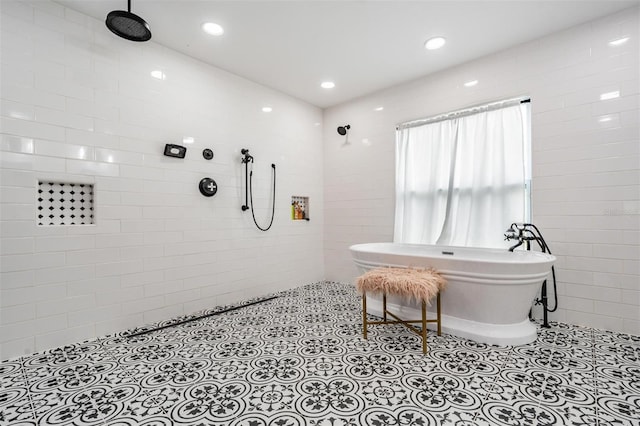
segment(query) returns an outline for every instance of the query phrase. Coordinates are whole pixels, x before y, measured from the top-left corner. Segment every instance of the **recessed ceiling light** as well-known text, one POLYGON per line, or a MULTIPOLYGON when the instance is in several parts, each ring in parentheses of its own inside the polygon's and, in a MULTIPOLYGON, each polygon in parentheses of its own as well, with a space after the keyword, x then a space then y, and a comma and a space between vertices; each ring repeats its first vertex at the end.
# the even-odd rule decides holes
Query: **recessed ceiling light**
POLYGON ((150 73, 152 77, 153 77, 160 80, 164 80, 166 79, 166 75, 160 70, 155 70, 150 73))
POLYGON ((325 81, 321 83, 321 87, 325 89, 331 89, 335 87, 335 83, 331 81, 325 81))
POLYGON ((618 91, 612 91, 614 92, 609 92, 601 94, 600 96, 600 100, 607 100, 617 98, 620 96, 620 92, 618 91))
POLYGON ((380 111, 384 110, 384 107, 383 106, 379 106, 379 107, 374 108, 374 111, 380 111))
POLYGON ((223 35, 224 31, 223 27, 216 23, 211 22, 207 22, 202 25, 202 29, 207 33, 214 36, 218 36, 223 35))
POLYGON ((601 116, 598 121, 602 123, 612 121, 612 117, 610 116, 601 116))
POLYGON ((472 87, 478 84, 478 80, 473 80, 471 81, 465 82, 464 85, 466 87, 472 87))
POLYGON ((426 41, 424 47, 428 50, 434 50, 443 47, 446 42, 446 40, 442 37, 435 37, 426 41))
POLYGON ((618 46, 622 44, 623 44, 629 40, 629 37, 624 37, 614 40, 610 41, 608 44, 612 46, 618 46))
POLYGON ((262 111, 266 113, 271 112, 272 112, 273 108, 269 106, 264 106, 266 107, 262 107, 262 111))
POLYGON ((196 140, 192 137, 188 137, 186 136, 184 137, 183 138, 183 143, 186 144, 193 144, 195 141, 196 140))

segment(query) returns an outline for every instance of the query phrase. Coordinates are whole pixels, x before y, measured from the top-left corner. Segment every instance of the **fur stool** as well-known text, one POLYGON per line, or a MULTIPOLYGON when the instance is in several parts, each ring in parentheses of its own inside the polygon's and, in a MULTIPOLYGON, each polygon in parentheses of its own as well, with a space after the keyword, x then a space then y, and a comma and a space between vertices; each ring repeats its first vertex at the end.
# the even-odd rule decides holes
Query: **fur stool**
POLYGON ((421 270, 408 268, 375 268, 358 277, 356 281, 356 288, 362 294, 363 308, 363 337, 367 340, 367 331, 368 325, 387 324, 402 324, 417 334, 422 337, 423 354, 427 353, 427 322, 437 322, 437 334, 441 336, 441 311, 440 292, 446 287, 446 280, 439 275, 434 269, 421 270), (421 320, 403 320, 387 310, 387 295, 396 295, 421 302, 422 316, 421 320), (383 321, 367 321, 366 296, 367 292, 375 294, 383 294, 383 321), (433 297, 437 297, 437 318, 426 320, 426 305, 433 297), (387 314, 396 319, 391 321, 387 320, 387 314), (410 323, 421 323, 420 329, 410 323))

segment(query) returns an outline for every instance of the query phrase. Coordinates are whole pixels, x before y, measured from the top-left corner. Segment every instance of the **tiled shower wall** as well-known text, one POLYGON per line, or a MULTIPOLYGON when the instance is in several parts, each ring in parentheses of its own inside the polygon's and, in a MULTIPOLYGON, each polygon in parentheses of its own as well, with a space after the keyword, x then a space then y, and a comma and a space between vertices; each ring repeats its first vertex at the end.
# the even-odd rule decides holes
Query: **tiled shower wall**
POLYGON ((318 280, 324 278, 322 243, 322 162, 322 110, 177 53, 152 42, 140 44, 118 38, 108 31, 103 23, 48 1, 1 1, 1 126, 0 223, 1 227, 0 360, 40 350, 318 280), (93 184, 95 224, 82 226, 37 226, 38 181, 93 184), (254 188, 257 220, 263 225, 269 222, 270 164, 278 166, 276 215, 272 229, 264 234, 256 229, 249 213, 240 211, 244 201, 240 148, 249 148, 255 159, 254 188), (311 221, 292 221, 290 201, 294 194, 308 195, 316 212, 311 221), (184 160, 162 156, 165 143, 182 144, 185 137, 193 138, 184 160), (216 179, 219 189, 213 198, 204 198, 197 189, 203 176, 216 179), (209 162, 201 155, 203 148, 211 148, 216 156, 209 162), (149 74, 156 69, 164 72, 165 80, 157 80, 149 74), (274 110, 267 114, 260 109, 267 104, 274 110))
MULTIPOLYGON (((474 105, 521 95, 530 95, 532 102, 533 171, 533 222, 538 225, 558 260, 556 265, 560 307, 551 319, 640 335, 640 254, 639 27, 639 11, 636 7, 445 71, 326 110, 324 115, 325 205, 325 269, 328 280, 352 281, 356 273, 347 248, 352 243, 392 241, 394 214, 394 132, 396 124, 474 105), (348 144, 336 132, 336 125, 351 124, 348 144), (600 94, 619 91, 620 98, 601 101, 600 94), (624 44, 611 47, 607 42, 627 36, 631 38, 624 44), (463 82, 479 80, 475 87, 464 87, 463 82)), ((425 52, 425 60, 437 61, 437 52, 425 52)))

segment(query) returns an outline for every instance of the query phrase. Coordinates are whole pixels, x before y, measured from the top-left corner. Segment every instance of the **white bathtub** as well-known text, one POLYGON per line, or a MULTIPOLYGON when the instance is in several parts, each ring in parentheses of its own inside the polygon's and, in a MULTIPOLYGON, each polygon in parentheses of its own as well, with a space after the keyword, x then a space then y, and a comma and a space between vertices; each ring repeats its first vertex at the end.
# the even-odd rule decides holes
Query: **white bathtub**
MULTIPOLYGON (((536 327, 528 320, 528 313, 533 301, 539 293, 541 285, 550 273, 555 256, 538 252, 517 250, 513 252, 509 250, 388 243, 353 244, 350 249, 355 263, 360 273, 382 266, 405 267, 434 267, 449 283, 442 295, 442 331, 447 333, 484 343, 500 345, 517 345, 529 343, 536 339, 536 327)), ((401 298, 389 298, 388 303, 390 310, 399 312, 402 318, 420 318, 420 310, 417 304, 411 304, 401 298)), ((381 316, 382 312, 381 298, 367 296, 368 313, 381 316)))

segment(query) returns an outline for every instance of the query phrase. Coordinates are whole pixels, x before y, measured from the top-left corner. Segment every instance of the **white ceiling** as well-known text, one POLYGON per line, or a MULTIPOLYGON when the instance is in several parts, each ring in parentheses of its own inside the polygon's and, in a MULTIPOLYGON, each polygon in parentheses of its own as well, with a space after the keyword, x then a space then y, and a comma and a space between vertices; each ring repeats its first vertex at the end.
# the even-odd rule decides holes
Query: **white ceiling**
MULTIPOLYGON (((299 0, 293 1, 132 0, 132 12, 148 21, 153 35, 151 40, 220 68, 291 95, 323 108, 438 71, 617 11, 638 4, 640 0, 508 1, 398 1, 299 0), (202 32, 201 24, 207 21, 217 22, 225 28, 225 35, 216 38, 202 32), (447 40, 446 47, 436 51, 426 51, 422 45, 429 37, 443 35, 447 40), (321 89, 319 85, 324 80, 334 80, 336 87, 330 90, 321 89)), ((57 0, 63 5, 103 21, 111 10, 127 10, 127 0, 57 0)))

